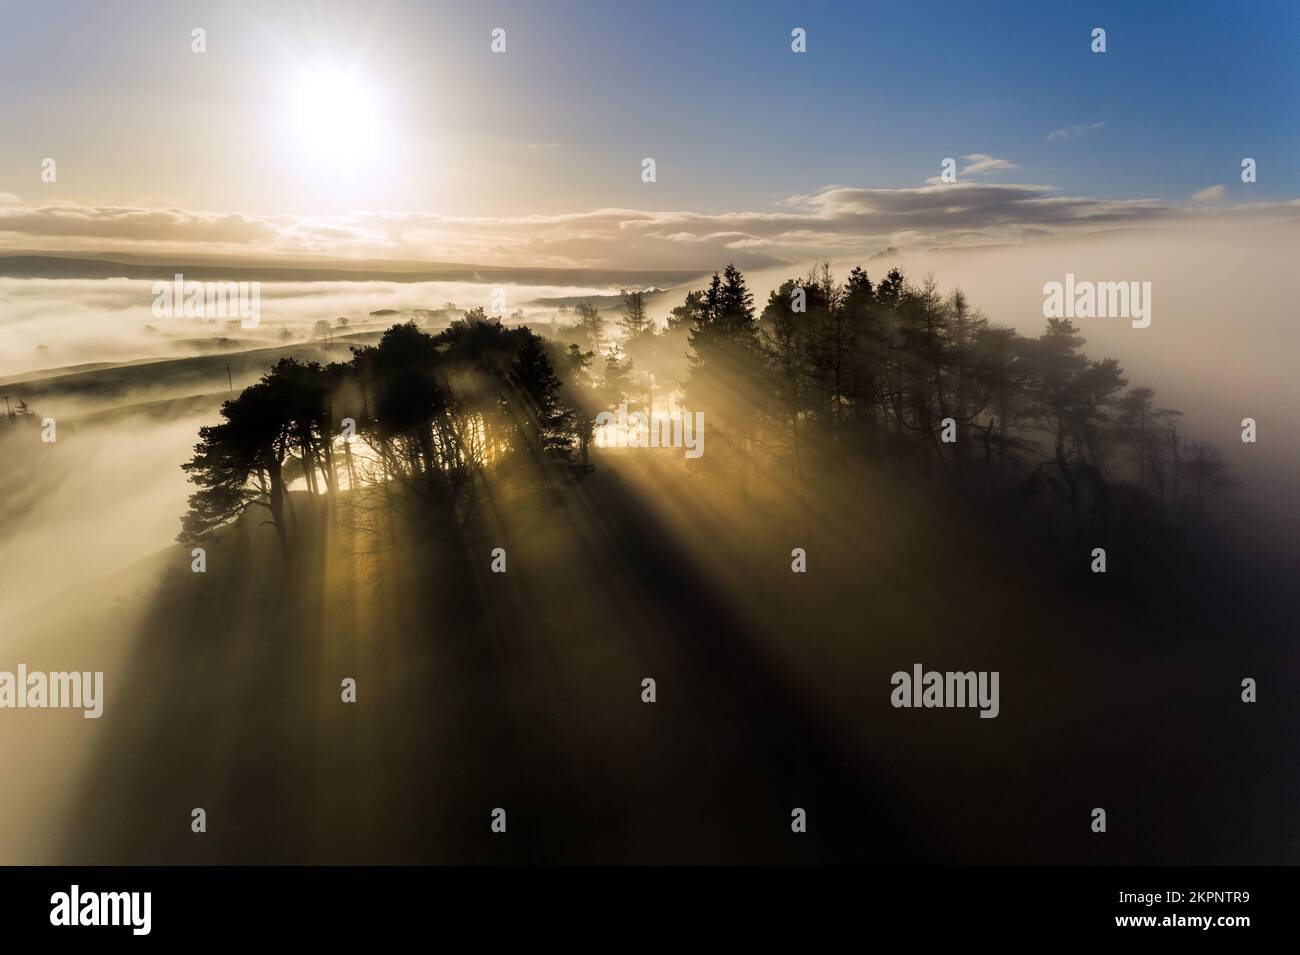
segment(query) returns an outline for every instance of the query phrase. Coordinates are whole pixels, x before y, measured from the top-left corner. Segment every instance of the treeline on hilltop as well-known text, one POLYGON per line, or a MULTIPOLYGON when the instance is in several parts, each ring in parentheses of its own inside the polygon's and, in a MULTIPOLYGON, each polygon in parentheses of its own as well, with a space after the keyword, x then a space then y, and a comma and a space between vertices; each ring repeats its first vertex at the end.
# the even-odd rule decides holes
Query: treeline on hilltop
MULTIPOLYGON (((1054 502, 1075 530, 1127 522, 1158 526, 1195 521, 1236 486, 1216 448, 1185 438, 1179 410, 1158 406, 1153 389, 1130 385, 1116 359, 1092 360, 1082 350, 1085 341, 1071 321, 1050 319, 1037 339, 991 323, 972 307, 960 290, 941 296, 932 277, 915 286, 896 268, 875 284, 863 269, 855 267, 841 284, 826 265, 778 286, 758 313, 740 270, 730 266, 673 310, 662 332, 646 320, 639 294, 625 294, 619 341, 605 352, 601 381, 634 400, 653 402, 655 392, 675 391, 688 408, 705 410, 711 440, 750 460, 768 460, 806 477, 883 461, 942 477, 965 494, 1054 502)), ((598 349, 602 322, 590 308, 568 334, 582 346, 598 349)))
POLYGON ((1130 387, 1115 359, 1091 360, 1081 349, 1084 341, 1070 321, 1051 319, 1036 339, 987 322, 959 291, 941 296, 932 278, 914 285, 895 268, 876 284, 858 267, 839 283, 826 266, 780 284, 758 313, 741 271, 731 265, 672 310, 662 330, 648 315, 642 293, 625 293, 618 322, 608 324, 592 305, 577 305, 575 322, 542 337, 526 326, 507 327, 476 308, 437 335, 408 324, 391 326, 375 346, 353 348, 352 360, 323 366, 284 358, 261 380, 221 406, 222 423, 202 428, 193 459, 183 466, 196 485, 179 539, 192 540, 232 522, 249 507, 261 508, 285 551, 292 550, 293 502, 286 490, 297 480, 332 502, 344 488, 360 491, 413 526, 456 535, 474 523, 491 476, 514 474, 549 483, 581 477, 588 470, 598 414, 624 403, 648 410, 673 405, 704 413, 710 452, 694 464, 726 481, 793 477, 810 481, 886 468, 930 477, 973 499, 1029 505, 1075 531, 1125 529, 1142 535, 1199 519, 1234 486, 1216 449, 1185 439, 1178 411, 1158 406, 1151 388, 1130 387))
POLYGON ((353 348, 351 361, 326 365, 283 357, 261 380, 221 406, 222 423, 201 428, 193 459, 182 466, 197 486, 182 521, 181 540, 194 540, 235 520, 249 507, 262 508, 285 553, 291 551, 295 513, 288 487, 300 478, 308 491, 334 500, 341 489, 376 490, 395 515, 421 528, 451 528, 472 523, 485 469, 518 456, 542 464, 566 462, 577 439, 574 412, 562 401, 563 387, 551 364, 545 341, 525 327, 508 328, 476 308, 436 336, 422 331, 412 323, 391 326, 375 346, 353 348))

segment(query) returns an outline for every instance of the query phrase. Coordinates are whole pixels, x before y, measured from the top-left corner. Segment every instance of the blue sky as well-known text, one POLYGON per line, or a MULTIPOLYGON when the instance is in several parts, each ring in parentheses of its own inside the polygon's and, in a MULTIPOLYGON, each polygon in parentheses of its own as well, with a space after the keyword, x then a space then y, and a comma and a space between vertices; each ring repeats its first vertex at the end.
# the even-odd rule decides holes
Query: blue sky
MULTIPOLYGON (((212 215, 342 216, 364 210, 457 217, 565 216, 606 208, 699 213, 777 213, 831 185, 874 190, 916 189, 938 173, 941 158, 983 154, 1016 165, 976 177, 985 184, 1051 186, 1057 195, 1182 203, 1197 191, 1221 184, 1226 202, 1282 202, 1300 196, 1300 3, 1033 3, 524 2, 182 3, 50 2, 9 11, 0 44, 0 97, 5 102, 0 190, 22 201, 176 207, 212 215), (303 70, 323 65, 354 75, 382 122, 364 129, 383 146, 342 173, 328 161, 353 149, 363 133, 340 112, 309 155, 287 143, 284 91, 303 70), (60 159, 57 183, 39 182, 39 162, 48 155, 60 159), (1259 182, 1240 183, 1240 161, 1247 155, 1259 161, 1259 182), (659 164, 652 188, 639 181, 640 160, 649 155, 659 164), (507 53, 489 52, 490 29, 507 29, 507 53), (207 30, 207 53, 190 52, 190 29, 207 30), (790 30, 807 30, 808 53, 791 53, 790 30), (1090 52, 1092 28, 1107 30, 1107 53, 1090 52)), ((484 237, 478 251, 490 253, 497 238, 484 237)))
MULTIPOLYGON (((537 23, 551 35, 569 35, 576 59, 550 75, 566 102, 596 111, 601 128, 679 157, 692 168, 710 170, 712 183, 701 199, 753 189, 777 195, 834 183, 889 187, 915 186, 942 157, 977 152, 1008 157, 1065 189, 1090 194, 1178 198, 1231 176, 1244 155, 1254 156, 1270 173, 1256 194, 1295 196, 1300 153, 1300 4, 1092 3, 1039 3, 985 4, 762 3, 646 4, 635 18, 616 12, 617 4, 568 3, 548 6, 548 18, 537 23), (1052 130, 1101 122, 1106 127, 1067 146, 1045 139, 1052 130), (789 30, 796 25, 808 29, 808 54, 789 53, 789 30), (1107 53, 1089 51, 1093 26, 1107 29, 1107 53)), ((586 126, 581 109, 563 110, 564 136, 581 137, 586 126)), ((550 115, 539 87, 533 104, 550 115)))

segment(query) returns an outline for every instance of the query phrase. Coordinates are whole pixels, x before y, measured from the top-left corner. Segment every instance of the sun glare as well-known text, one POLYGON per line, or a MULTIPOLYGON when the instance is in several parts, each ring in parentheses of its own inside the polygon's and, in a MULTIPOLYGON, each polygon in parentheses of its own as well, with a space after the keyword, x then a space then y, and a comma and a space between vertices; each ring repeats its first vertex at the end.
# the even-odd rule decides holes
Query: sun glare
POLYGON ((363 76, 354 71, 327 67, 302 72, 292 86, 288 107, 287 131, 300 151, 300 159, 317 171, 344 177, 365 175, 384 147, 381 98, 363 76))

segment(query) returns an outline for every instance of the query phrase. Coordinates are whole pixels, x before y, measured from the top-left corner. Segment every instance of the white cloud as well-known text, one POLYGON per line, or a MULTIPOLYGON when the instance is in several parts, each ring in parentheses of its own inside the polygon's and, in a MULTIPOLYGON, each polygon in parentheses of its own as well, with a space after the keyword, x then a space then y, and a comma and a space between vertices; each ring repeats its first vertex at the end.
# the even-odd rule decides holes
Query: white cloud
MULTIPOLYGON (((957 171, 957 177, 974 177, 986 174, 1021 169, 1018 164, 1009 160, 994 157, 988 154, 976 153, 968 154, 963 157, 968 163, 957 171)), ((931 186, 945 184, 942 176, 935 176, 927 179, 926 184, 931 186)))
POLYGON ((1021 167, 1012 161, 993 157, 987 154, 975 153, 962 157, 970 163, 959 171, 959 176, 972 176, 995 172, 1017 170, 1021 167))
POLYGON ((1046 137, 1047 141, 1067 141, 1081 138, 1106 126, 1106 122, 1093 122, 1095 123, 1077 125, 1053 130, 1046 137))
MULTIPOLYGON (((914 248, 998 243, 1059 234, 1140 226, 1192 216, 1224 218, 1296 217, 1300 203, 1217 204, 1206 200, 1223 198, 1221 185, 1201 192, 1187 202, 1146 199, 1110 199, 1062 195, 1049 185, 960 181, 900 189, 830 186, 812 195, 793 196, 768 210, 708 213, 607 208, 559 214, 506 217, 456 217, 430 213, 379 211, 315 217, 226 214, 177 209, 63 205, 0 206, 0 249, 131 252, 164 255, 194 253, 290 258, 307 256, 358 259, 401 259, 515 266, 633 269, 706 269, 732 259, 743 267, 870 252, 889 245, 914 248)), ((977 167, 993 157, 966 157, 977 167)))
POLYGON ((1207 202, 1216 202, 1224 199, 1226 193, 1225 186, 1221 184, 1216 184, 1197 191, 1191 197, 1191 201, 1196 203, 1207 202))

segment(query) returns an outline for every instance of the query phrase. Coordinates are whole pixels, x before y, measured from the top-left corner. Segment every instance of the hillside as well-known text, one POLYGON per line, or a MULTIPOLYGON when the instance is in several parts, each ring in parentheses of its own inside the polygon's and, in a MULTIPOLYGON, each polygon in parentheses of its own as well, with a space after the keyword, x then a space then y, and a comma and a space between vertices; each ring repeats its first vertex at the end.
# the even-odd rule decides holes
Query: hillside
MULTIPOLYGON (((67 839, 59 851, 23 852, 20 834, 8 834, 6 861, 147 862, 825 861, 1296 862, 1294 838, 1276 827, 1296 793, 1286 742, 1298 728, 1293 701, 1271 688, 1257 707, 1243 707, 1221 661, 1223 641, 1201 637, 1220 603, 1180 589, 1185 605, 1173 614, 1157 592, 1146 615, 1042 554, 1021 555, 929 496, 889 482, 811 501, 757 500, 724 506, 694 485, 675 455, 644 464, 611 452, 598 471, 540 509, 531 491, 503 487, 489 524, 452 567, 423 552, 394 552, 351 528, 349 499, 330 510, 296 495, 314 558, 280 581, 270 531, 247 521, 209 550, 207 574, 191 574, 187 549, 175 546, 66 610, 37 612, 20 622, 32 667, 67 661, 70 641, 94 648, 111 696, 68 791, 85 798, 48 805, 67 839), (974 710, 914 711, 889 706, 889 673, 913 665, 1001 669, 1001 715, 982 721, 974 710), (1088 832, 1088 811, 1104 804, 1114 823, 1103 841, 1088 832), (816 573, 790 574, 790 545, 805 546, 816 573), (510 838, 494 838, 487 825, 492 808, 507 808, 510 838), (807 838, 790 837, 791 808, 808 810, 807 838), (508 573, 489 573, 491 547, 508 549, 508 573), (190 809, 207 809, 208 834, 189 832, 190 809), (846 540, 836 528, 847 519, 873 532, 846 540), (342 678, 357 679, 358 702, 340 701, 342 678), (657 702, 641 702, 641 680, 657 680, 657 702), (666 492, 655 506, 642 493, 648 481, 666 492), (1224 818, 1219 805, 1256 807, 1224 818)), ((49 741, 24 741, 20 719, 8 744, 25 773, 11 799, 53 784, 49 741)), ((1260 641, 1254 652, 1260 673, 1283 664, 1289 649, 1260 641)))

